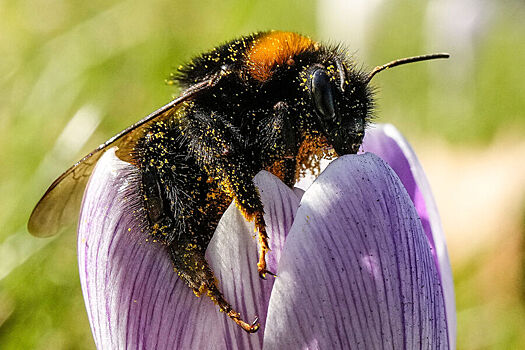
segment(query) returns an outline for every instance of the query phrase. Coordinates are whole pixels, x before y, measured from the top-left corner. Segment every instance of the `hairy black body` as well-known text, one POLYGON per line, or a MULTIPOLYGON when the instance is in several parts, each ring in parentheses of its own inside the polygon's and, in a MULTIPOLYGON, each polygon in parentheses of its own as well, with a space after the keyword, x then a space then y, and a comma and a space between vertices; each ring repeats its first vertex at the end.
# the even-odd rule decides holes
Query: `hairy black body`
POLYGON ((411 61, 433 58, 438 56, 426 56, 397 61, 376 68, 370 75, 359 72, 341 49, 321 45, 304 36, 287 32, 264 32, 234 40, 196 58, 181 68, 172 78, 172 82, 181 86, 183 91, 180 97, 109 140, 76 164, 55 181, 35 208, 29 222, 29 231, 38 236, 48 236, 57 232, 67 219, 68 209, 65 203, 78 201, 94 165, 106 148, 117 145, 117 156, 135 165, 140 172, 143 221, 146 232, 168 248, 176 272, 198 295, 205 293, 230 317, 247 332, 258 330, 257 318, 252 324, 246 323, 224 298, 205 258, 205 252, 221 216, 233 200, 247 220, 254 220, 258 232, 260 251, 258 269, 261 278, 266 275, 266 254, 269 250, 263 215, 264 211, 258 191, 251 179, 264 168, 279 177, 291 187, 303 171, 315 167, 320 154, 340 155, 357 152, 373 107, 372 93, 368 83, 373 75, 386 68, 411 61))
MULTIPOLYGON (((295 182, 298 166, 316 152, 325 150, 329 136, 342 153, 356 152, 364 134, 364 128, 372 106, 369 88, 364 83, 366 76, 355 71, 340 50, 318 46, 308 39, 291 33, 274 32, 254 35, 230 42, 195 59, 188 66, 183 66, 172 80, 187 89, 203 81, 212 81, 211 86, 198 94, 189 102, 183 103, 167 117, 152 124, 134 148, 133 156, 142 173, 142 196, 152 234, 167 246, 178 274, 197 293, 208 292, 224 311, 240 322, 215 285, 213 274, 203 256, 224 209, 234 200, 248 219, 255 219, 260 234, 261 254, 258 267, 262 277, 266 272, 265 257, 268 247, 263 216, 263 206, 252 179, 262 169, 273 171, 290 186, 295 182), (329 107, 337 111, 337 123, 326 127, 316 111, 318 107, 312 99, 312 87, 308 80, 316 69, 321 69, 326 79, 321 84, 321 101, 329 89, 329 107), (334 132, 327 134, 324 129, 340 129, 344 140, 334 132), (264 50, 258 58, 256 50, 264 50), (303 146, 303 158, 298 156, 303 146)), ((242 323, 245 329, 252 330, 257 326, 248 326, 242 323)))

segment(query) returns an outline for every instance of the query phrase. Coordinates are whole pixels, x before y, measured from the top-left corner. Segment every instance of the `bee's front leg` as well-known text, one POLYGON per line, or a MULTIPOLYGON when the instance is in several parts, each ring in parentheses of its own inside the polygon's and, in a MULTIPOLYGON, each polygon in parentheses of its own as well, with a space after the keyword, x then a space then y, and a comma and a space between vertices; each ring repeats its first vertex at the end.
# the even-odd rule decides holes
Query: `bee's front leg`
POLYGON ((226 176, 222 181, 222 185, 227 192, 231 193, 237 206, 248 221, 254 221, 256 230, 258 233, 258 240, 260 248, 258 264, 257 264, 259 276, 266 279, 266 274, 276 275, 267 270, 266 259, 266 254, 270 251, 264 216, 264 208, 258 190, 253 182, 253 174, 249 169, 245 162, 237 160, 230 160, 229 164, 226 168, 226 176))

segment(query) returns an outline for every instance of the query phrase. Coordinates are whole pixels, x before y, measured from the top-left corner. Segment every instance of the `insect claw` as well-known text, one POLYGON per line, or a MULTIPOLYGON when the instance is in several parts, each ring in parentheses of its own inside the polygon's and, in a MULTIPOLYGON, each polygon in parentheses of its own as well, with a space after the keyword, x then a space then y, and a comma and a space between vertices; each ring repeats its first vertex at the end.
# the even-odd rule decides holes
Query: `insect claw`
POLYGON ((272 272, 267 270, 266 272, 270 275, 274 277, 278 277, 277 276, 276 274, 272 272))
POLYGON ((260 271, 259 272, 259 277, 264 280, 266 280, 266 271, 262 271, 264 270, 260 271))
POLYGON ((258 271, 259 275, 260 278, 266 280, 266 274, 268 274, 274 277, 276 277, 278 276, 274 273, 270 271, 265 269, 262 269, 258 271))

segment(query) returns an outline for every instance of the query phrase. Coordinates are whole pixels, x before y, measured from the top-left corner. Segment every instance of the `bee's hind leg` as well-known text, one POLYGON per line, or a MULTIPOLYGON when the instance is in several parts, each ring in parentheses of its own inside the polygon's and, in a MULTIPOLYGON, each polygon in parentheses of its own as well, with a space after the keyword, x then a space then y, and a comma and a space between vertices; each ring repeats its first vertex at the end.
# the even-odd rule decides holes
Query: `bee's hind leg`
POLYGON ((168 249, 176 271, 181 279, 191 288, 198 297, 205 294, 229 317, 244 330, 249 333, 255 333, 259 328, 258 317, 256 317, 252 323, 248 323, 242 319, 240 314, 236 311, 224 297, 219 288, 215 277, 204 256, 204 251, 198 246, 190 242, 176 242, 169 245, 168 249))

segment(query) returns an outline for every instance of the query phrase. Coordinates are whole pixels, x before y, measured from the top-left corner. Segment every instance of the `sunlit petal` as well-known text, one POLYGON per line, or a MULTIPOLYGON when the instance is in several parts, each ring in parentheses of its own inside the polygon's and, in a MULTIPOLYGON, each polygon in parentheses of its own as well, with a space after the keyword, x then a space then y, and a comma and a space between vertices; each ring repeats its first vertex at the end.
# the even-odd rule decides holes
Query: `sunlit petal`
POLYGON ((344 156, 330 164, 304 195, 284 248, 269 307, 264 343, 265 349, 278 349, 295 348, 304 349, 393 348, 398 349, 447 348, 448 342, 444 302, 439 275, 419 218, 410 199, 398 178, 384 162, 372 154, 356 156, 344 156))

